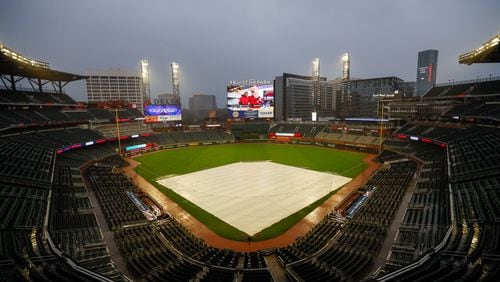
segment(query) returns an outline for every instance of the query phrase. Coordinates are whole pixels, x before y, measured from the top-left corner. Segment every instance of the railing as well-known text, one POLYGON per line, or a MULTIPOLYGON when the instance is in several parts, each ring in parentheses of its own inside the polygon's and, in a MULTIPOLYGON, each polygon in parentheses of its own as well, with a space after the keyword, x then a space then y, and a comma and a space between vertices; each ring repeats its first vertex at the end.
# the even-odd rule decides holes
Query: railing
POLYGON ((484 82, 491 81, 500 80, 500 76, 488 76, 490 77, 486 77, 469 80, 457 81, 451 81, 446 83, 442 83, 436 84, 436 87, 449 86, 461 85, 465 84, 474 83, 484 82))

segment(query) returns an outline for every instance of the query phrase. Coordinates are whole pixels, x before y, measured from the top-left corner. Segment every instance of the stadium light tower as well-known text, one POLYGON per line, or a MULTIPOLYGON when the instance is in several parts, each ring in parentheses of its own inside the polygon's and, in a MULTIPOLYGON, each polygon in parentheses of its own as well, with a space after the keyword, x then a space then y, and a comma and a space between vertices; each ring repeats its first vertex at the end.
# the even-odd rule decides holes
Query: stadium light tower
POLYGON ((345 80, 349 80, 350 78, 350 56, 348 52, 342 56, 342 79, 345 80))
POLYGON ((317 111, 321 101, 320 88, 320 63, 319 58, 314 58, 312 64, 312 87, 311 100, 313 107, 312 117, 312 121, 316 121, 317 119, 317 111))
POLYGON ((313 59, 313 64, 312 75, 314 78, 317 77, 319 78, 320 68, 320 64, 319 57, 318 59, 317 57, 313 59))
POLYGON ((150 90, 150 72, 149 63, 147 59, 141 59, 141 75, 142 81, 143 99, 145 104, 149 104, 151 103, 150 90))
POLYGON ((180 76, 179 72, 180 72, 179 68, 179 64, 176 62, 172 62, 171 65, 172 85, 172 91, 174 105, 175 104, 181 105, 180 96, 180 76))
POLYGON ((343 54, 342 59, 342 86, 340 98, 340 102, 341 106, 339 114, 342 116, 346 116, 349 114, 351 105, 351 100, 350 87, 351 89, 350 80, 350 55, 348 51, 347 53, 343 54))

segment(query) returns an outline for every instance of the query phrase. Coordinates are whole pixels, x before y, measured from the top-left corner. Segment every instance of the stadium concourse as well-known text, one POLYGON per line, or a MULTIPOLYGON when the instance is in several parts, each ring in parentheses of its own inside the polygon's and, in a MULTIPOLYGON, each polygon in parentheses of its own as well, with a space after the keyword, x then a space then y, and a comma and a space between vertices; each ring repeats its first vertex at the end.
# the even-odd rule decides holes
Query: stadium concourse
POLYGON ((202 239, 209 245, 218 248, 227 248, 242 252, 264 250, 279 247, 284 247, 293 243, 296 239, 305 235, 328 214, 333 210, 337 210, 343 206, 345 200, 355 192, 360 186, 366 182, 369 178, 378 168, 379 164, 373 161, 374 155, 368 155, 363 161, 370 166, 341 188, 331 197, 287 231, 281 235, 267 240, 248 243, 231 240, 221 237, 215 233, 198 220, 184 210, 176 203, 171 200, 150 183, 134 171, 138 163, 132 158, 125 159, 130 165, 123 168, 123 170, 143 192, 147 194, 160 204, 192 233, 197 237, 202 239))

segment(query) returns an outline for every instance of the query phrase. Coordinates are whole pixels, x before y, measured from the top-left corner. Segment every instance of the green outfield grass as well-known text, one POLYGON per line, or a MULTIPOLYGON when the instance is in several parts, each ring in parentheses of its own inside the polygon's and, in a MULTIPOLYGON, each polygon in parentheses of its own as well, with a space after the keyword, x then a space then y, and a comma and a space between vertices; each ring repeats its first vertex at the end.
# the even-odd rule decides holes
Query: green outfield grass
MULTIPOLYGON (((367 154, 311 146, 279 144, 230 144, 224 145, 202 146, 167 150, 148 154, 135 158, 140 164, 135 170, 149 182, 188 212, 220 236, 234 240, 245 241, 247 237, 245 233, 231 226, 182 197, 171 190, 157 183, 155 179, 168 175, 179 175, 242 161, 272 160, 277 163, 324 172, 332 172, 336 174, 353 178, 369 166, 362 161, 367 154)), ((287 230, 335 193, 331 192, 323 198, 263 230, 253 241, 264 240, 280 235, 287 230)))

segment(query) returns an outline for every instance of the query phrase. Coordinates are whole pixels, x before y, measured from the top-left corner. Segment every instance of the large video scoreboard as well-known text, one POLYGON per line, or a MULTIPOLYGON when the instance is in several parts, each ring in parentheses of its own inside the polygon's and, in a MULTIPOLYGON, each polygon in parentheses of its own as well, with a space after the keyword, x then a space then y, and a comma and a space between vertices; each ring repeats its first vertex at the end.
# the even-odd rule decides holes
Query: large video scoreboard
POLYGON ((227 101, 228 117, 235 119, 237 118, 242 119, 270 119, 274 118, 274 91, 272 83, 270 81, 262 80, 244 80, 240 81, 231 81, 227 88, 227 101))
POLYGON ((145 122, 157 122, 174 121, 178 121, 182 119, 182 111, 180 106, 172 104, 170 105, 161 105, 154 104, 146 106, 144 113, 145 115, 145 122))

